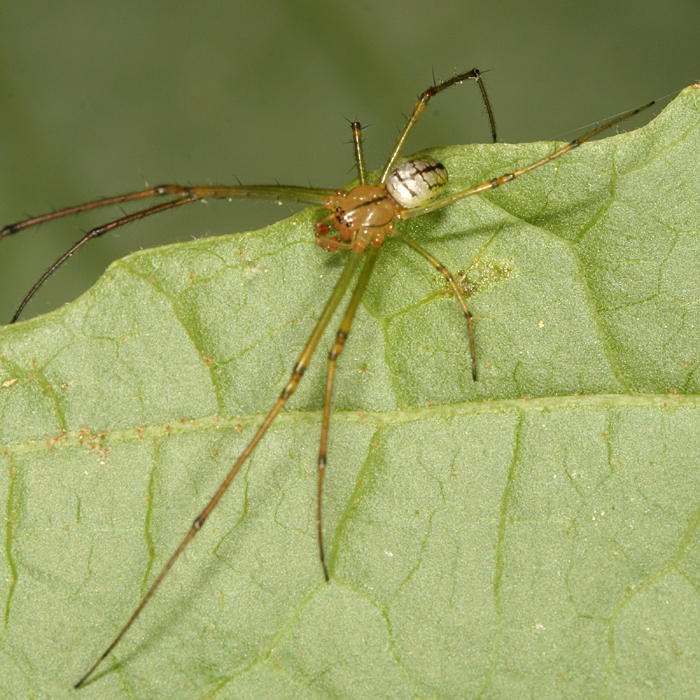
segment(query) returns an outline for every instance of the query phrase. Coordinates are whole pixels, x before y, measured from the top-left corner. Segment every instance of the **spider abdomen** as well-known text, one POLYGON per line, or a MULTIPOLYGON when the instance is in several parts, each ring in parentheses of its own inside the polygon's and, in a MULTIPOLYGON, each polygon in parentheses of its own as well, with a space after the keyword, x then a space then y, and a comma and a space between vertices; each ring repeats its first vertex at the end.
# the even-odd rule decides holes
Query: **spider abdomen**
POLYGON ((423 157, 407 161, 395 167, 388 175, 385 185, 387 191, 394 201, 403 209, 408 209, 425 204, 436 197, 444 188, 448 179, 447 171, 443 164, 431 157, 423 157))

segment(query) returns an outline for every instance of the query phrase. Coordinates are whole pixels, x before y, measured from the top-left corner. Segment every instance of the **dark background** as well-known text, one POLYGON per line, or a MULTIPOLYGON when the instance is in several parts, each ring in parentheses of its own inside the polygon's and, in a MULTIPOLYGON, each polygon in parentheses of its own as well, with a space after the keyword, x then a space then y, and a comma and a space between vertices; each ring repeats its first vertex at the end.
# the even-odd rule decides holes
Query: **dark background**
MULTIPOLYGON (((162 182, 203 183, 283 183, 338 187, 354 176, 347 118, 365 123, 366 155, 370 168, 381 165, 418 93, 433 81, 476 66, 484 70, 502 141, 569 139, 594 122, 679 89, 700 76, 697 43, 700 9, 698 0, 553 2, 489 3, 467 2, 313 2, 309 0, 242 2, 54 2, 29 0, 4 4, 0 16, 0 223, 90 199, 162 182)), ((137 248, 174 240, 259 227, 293 211, 266 202, 201 205, 147 220, 92 243, 52 279, 28 309, 25 318, 47 311, 85 291, 111 260, 137 248)), ((86 229, 119 214, 116 210, 33 229, 0 242, 0 321, 7 320, 24 293, 45 267, 86 229)), ((407 153, 433 145, 488 141, 487 121, 475 85, 465 85, 435 99, 410 138, 407 153)), ((649 114, 624 127, 645 123, 649 114)))

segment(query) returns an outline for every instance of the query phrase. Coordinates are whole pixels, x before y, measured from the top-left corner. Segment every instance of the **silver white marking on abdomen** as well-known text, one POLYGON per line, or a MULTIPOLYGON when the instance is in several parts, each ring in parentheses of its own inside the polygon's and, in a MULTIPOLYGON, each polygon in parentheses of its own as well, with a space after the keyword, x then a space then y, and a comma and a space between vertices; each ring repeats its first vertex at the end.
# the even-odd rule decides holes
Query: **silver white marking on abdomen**
POLYGON ((386 189, 392 199, 398 203, 401 208, 408 209, 423 205, 435 198, 444 188, 448 179, 446 168, 438 161, 429 157, 422 157, 402 163, 390 171, 385 184, 386 189))

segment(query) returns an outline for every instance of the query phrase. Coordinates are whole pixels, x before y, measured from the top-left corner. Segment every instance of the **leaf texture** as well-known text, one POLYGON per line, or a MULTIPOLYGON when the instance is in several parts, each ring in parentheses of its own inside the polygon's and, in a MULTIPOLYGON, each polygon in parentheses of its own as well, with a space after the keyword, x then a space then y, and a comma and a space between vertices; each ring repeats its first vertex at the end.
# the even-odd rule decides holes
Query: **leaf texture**
MULTIPOLYGON (((594 142, 483 197, 473 197, 402 227, 463 278, 475 318, 478 382, 471 382, 463 316, 441 277, 409 248, 387 241, 338 366, 323 516, 332 581, 323 583, 315 535, 316 458, 329 331, 300 388, 145 611, 81 697, 321 698, 326 697, 689 697, 698 693, 700 518, 698 359, 700 312, 697 155, 700 150, 697 88, 688 88, 650 124, 636 131, 594 142)), ((319 210, 310 209, 266 229, 139 252, 114 262, 95 286, 73 303, 42 317, 0 329, 0 499, 5 511, 1 572, 0 693, 4 697, 73 697, 71 688, 119 629, 275 400, 339 272, 343 254, 328 255, 313 244, 313 225, 319 210)), ((552 151, 551 143, 458 146, 429 151, 447 165, 454 191, 510 170, 552 151)))

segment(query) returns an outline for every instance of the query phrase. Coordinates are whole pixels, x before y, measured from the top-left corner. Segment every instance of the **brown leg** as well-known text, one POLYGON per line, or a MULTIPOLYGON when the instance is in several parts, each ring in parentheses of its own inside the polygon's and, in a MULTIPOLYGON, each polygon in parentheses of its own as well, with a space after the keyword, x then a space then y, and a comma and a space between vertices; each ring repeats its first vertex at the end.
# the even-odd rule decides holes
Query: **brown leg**
POLYGON ((455 281, 453 276, 447 268, 436 258, 421 246, 409 238, 402 236, 394 235, 395 238, 410 247, 417 252, 425 259, 445 278, 452 289, 464 313, 467 323, 471 361, 471 369, 473 381, 477 379, 476 373, 475 346, 472 315, 468 308, 466 301, 461 290, 455 281))
POLYGON ((322 520, 322 498, 323 484, 327 459, 327 447, 329 428, 331 403, 337 360, 343 349, 351 327, 357 309, 366 288, 367 283, 371 275, 379 248, 371 246, 367 252, 365 262, 345 313, 338 329, 335 340, 328 357, 326 389, 324 399, 323 417, 318 460, 317 520, 319 552, 325 580, 330 580, 324 554, 322 520))
POLYGON ((399 212, 398 218, 403 220, 415 217, 438 210, 468 196, 479 194, 496 188, 558 158, 582 144, 601 132, 624 120, 633 116, 655 104, 655 100, 640 107, 625 113, 557 149, 550 154, 536 161, 511 172, 499 176, 464 190, 436 200, 428 204, 399 212))
POLYGON ((161 185, 156 187, 97 200, 35 217, 4 227, 0 232, 0 239, 6 236, 39 224, 93 209, 116 204, 161 196, 174 196, 178 198, 124 216, 89 231, 58 258, 39 278, 22 300, 10 322, 15 322, 29 301, 43 284, 62 264, 91 239, 101 236, 116 228, 157 213, 204 199, 259 198, 302 202, 322 205, 330 194, 335 194, 335 190, 326 190, 288 186, 198 186, 186 187, 178 185, 161 185))
POLYGON ((137 618, 181 554, 200 529, 219 502, 240 469, 253 451, 296 388, 308 365, 322 335, 344 295, 363 256, 362 252, 352 251, 325 307, 295 364, 291 376, 274 405, 251 440, 240 455, 207 504, 196 518, 185 536, 149 588, 126 623, 103 653, 80 680, 74 685, 75 689, 82 687, 101 663, 116 646, 137 618))

